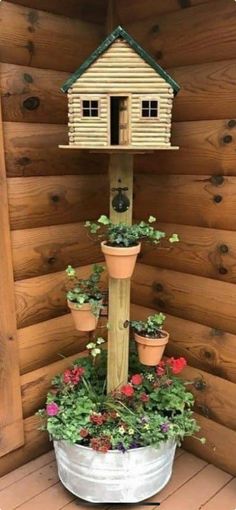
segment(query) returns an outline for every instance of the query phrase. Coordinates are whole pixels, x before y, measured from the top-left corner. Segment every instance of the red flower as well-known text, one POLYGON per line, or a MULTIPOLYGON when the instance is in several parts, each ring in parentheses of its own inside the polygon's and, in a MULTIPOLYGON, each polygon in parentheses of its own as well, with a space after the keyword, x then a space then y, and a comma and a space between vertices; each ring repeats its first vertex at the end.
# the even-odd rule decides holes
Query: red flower
POLYGON ((121 391, 122 394, 128 397, 129 397, 133 396, 134 392, 134 389, 131 384, 127 384, 123 386, 122 386, 120 391, 121 391))
POLYGON ((70 370, 71 369, 68 369, 66 370, 63 375, 63 380, 65 382, 63 383, 77 385, 80 380, 82 375, 84 374, 85 370, 83 367, 76 367, 70 370))
POLYGON ((164 361, 160 361, 158 365, 156 367, 156 374, 159 376, 163 376, 165 373, 165 363, 164 361))
POLYGON ((95 414, 90 415, 90 422, 96 425, 102 425, 104 423, 104 419, 102 415, 98 414, 97 414, 93 413, 95 414))
POLYGON ((140 374, 136 374, 132 376, 131 379, 131 383, 135 385, 141 385, 143 381, 143 376, 140 374))
POLYGON ((80 430, 80 435, 82 438, 86 438, 89 434, 89 431, 87 429, 83 428, 80 430))
POLYGON ((186 359, 183 357, 178 358, 176 359, 173 357, 171 357, 171 358, 167 360, 167 364, 171 367, 173 374, 179 374, 184 368, 187 364, 186 359))
POLYGON ((94 450, 99 451, 105 453, 109 450, 110 450, 112 445, 111 446, 110 437, 108 436, 104 436, 106 435, 96 438, 92 438, 90 442, 90 445, 94 450))
POLYGON ((140 394, 140 398, 142 402, 148 402, 149 400, 149 396, 145 393, 144 392, 140 394))
POLYGON ((59 410, 59 406, 55 402, 51 402, 46 405, 46 412, 48 416, 53 417, 51 416, 56 416, 58 414, 59 410))

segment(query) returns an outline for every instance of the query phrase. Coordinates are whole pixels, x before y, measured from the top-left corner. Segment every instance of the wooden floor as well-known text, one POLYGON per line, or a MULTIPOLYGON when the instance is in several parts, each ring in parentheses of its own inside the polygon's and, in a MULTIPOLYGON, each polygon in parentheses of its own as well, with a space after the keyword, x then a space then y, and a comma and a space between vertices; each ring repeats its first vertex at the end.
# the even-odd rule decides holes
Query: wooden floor
POLYGON ((176 455, 173 476, 167 487, 157 495, 148 500, 149 505, 142 504, 138 505, 104 505, 86 504, 65 490, 58 480, 53 451, 44 455, 5 476, 0 479, 0 510, 84 510, 88 508, 95 509, 122 509, 142 510, 158 508, 162 510, 236 510, 236 478, 188 453, 180 450, 176 455), (154 503, 160 502, 160 508, 154 503))

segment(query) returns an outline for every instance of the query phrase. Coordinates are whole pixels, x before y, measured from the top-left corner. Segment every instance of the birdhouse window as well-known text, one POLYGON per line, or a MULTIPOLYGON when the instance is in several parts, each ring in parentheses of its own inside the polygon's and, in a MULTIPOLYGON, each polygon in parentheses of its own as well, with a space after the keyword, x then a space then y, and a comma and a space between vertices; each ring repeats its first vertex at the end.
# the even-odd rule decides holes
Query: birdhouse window
POLYGON ((87 100, 82 100, 82 116, 90 118, 91 117, 98 117, 99 115, 99 101, 97 100, 93 100, 85 99, 87 100))
POLYGON ((158 100, 154 99, 144 99, 146 100, 142 100, 141 108, 142 110, 142 118, 158 118, 158 100))

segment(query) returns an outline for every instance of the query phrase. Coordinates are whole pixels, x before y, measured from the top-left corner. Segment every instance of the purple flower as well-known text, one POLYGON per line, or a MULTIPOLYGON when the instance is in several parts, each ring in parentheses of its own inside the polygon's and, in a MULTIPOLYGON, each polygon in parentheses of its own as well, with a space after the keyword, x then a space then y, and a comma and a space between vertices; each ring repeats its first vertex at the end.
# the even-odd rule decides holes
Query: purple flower
POLYGON ((161 431, 165 433, 167 433, 169 429, 170 425, 169 427, 169 423, 163 423, 160 428, 161 428, 161 431))
POLYGON ((124 454, 126 451, 126 449, 123 443, 121 442, 120 441, 117 445, 117 448, 118 450, 123 452, 124 454))
POLYGON ((59 411, 59 406, 54 402, 52 402, 46 405, 46 412, 48 416, 55 416, 57 415, 59 411))

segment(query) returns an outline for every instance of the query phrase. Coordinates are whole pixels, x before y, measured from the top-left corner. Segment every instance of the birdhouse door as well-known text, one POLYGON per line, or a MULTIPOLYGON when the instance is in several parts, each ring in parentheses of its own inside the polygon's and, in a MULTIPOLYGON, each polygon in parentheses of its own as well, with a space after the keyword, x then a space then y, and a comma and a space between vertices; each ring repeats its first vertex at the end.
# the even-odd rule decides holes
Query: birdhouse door
POLYGON ((109 138, 110 136, 109 145, 127 145, 130 143, 129 130, 129 96, 110 96, 110 125, 109 138))

